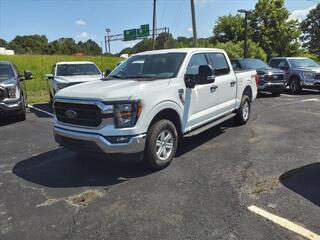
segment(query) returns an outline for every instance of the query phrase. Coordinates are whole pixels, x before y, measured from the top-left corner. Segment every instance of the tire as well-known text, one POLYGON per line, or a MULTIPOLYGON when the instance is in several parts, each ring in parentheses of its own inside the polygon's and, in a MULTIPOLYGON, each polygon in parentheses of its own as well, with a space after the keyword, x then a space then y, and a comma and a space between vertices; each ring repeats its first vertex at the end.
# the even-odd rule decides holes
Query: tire
POLYGON ((21 110, 20 110, 18 115, 17 117, 18 121, 22 121, 26 120, 26 111, 25 102, 23 101, 22 103, 21 110))
POLYGON ((281 95, 281 91, 277 90, 272 90, 274 91, 271 91, 272 96, 275 97, 279 97, 281 95))
POLYGON ((300 93, 302 89, 300 81, 297 77, 293 77, 290 81, 289 83, 290 89, 292 94, 296 95, 300 93))
POLYGON ((247 95, 243 95, 241 102, 240 108, 237 110, 237 114, 234 119, 238 125, 243 125, 247 123, 250 117, 251 107, 251 103, 249 97, 247 95))
POLYGON ((147 167, 152 170, 158 170, 162 169, 166 167, 170 164, 176 153, 178 144, 178 134, 175 125, 171 121, 167 120, 159 120, 158 122, 154 123, 148 131, 147 135, 146 146, 144 154, 144 162, 147 167))

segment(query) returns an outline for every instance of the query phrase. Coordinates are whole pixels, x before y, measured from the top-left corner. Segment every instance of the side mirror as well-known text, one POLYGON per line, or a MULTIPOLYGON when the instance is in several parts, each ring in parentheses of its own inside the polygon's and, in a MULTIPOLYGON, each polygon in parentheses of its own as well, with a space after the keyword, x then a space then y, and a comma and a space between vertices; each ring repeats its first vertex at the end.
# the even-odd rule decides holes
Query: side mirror
POLYGON ((25 80, 29 80, 33 79, 33 75, 31 71, 24 71, 24 76, 25 80))
POLYGON ((104 73, 104 77, 107 77, 111 72, 112 71, 108 68, 106 68, 104 73))
POLYGON ((195 87, 196 83, 196 80, 195 75, 191 74, 186 74, 184 78, 186 87, 188 88, 192 88, 191 89, 195 87))
POLYGON ((198 84, 203 84, 214 83, 215 81, 215 72, 211 65, 200 65, 199 67, 198 84))
POLYGON ((46 80, 53 80, 54 78, 52 74, 46 74, 45 76, 46 80))

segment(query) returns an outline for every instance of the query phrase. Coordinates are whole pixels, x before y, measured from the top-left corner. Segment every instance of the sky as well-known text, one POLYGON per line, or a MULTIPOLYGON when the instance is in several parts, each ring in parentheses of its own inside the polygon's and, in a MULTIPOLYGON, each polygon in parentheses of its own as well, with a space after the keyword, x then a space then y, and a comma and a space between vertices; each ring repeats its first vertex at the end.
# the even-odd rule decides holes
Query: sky
MULTIPOLYGON (((150 24, 152 27, 152 20, 153 0, 0 0, 0 38, 10 41, 17 35, 43 34, 47 36, 50 41, 63 37, 71 37, 78 41, 85 41, 90 38, 100 44, 104 45, 105 28, 111 29, 111 34, 121 34, 125 29, 138 28, 143 24, 150 24)), ((208 37, 212 35, 212 29, 217 18, 222 15, 237 13, 237 9, 253 9, 258 0, 195 0, 196 17, 198 37, 208 37)), ((174 37, 181 36, 192 37, 190 0, 157 0, 157 27, 169 27, 170 31, 174 37)), ((318 4, 320 0, 285 0, 285 5, 291 14, 290 18, 303 20, 308 12, 318 4)), ((111 42, 111 52, 115 53, 126 47, 130 47, 134 45, 136 41, 125 42, 121 41, 111 42)))

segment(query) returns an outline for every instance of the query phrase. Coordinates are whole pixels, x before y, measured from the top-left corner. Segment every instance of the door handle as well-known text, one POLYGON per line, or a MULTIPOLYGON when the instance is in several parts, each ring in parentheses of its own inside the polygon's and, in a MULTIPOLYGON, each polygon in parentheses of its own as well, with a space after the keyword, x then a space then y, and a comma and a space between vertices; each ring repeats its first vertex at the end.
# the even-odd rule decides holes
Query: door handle
POLYGON ((218 87, 219 86, 214 85, 210 87, 210 91, 213 92, 215 92, 218 87))
POLYGON ((233 81, 230 83, 231 87, 235 86, 236 82, 237 81, 233 81))

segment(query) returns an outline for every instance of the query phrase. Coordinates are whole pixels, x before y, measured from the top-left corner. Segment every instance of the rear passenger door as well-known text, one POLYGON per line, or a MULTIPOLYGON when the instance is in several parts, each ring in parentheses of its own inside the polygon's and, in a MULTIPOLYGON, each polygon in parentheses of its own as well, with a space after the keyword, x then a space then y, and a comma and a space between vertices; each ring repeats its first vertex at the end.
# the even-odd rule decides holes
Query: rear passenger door
POLYGON ((231 71, 229 64, 226 57, 223 53, 217 53, 211 52, 213 53, 208 53, 209 60, 211 64, 215 70, 216 80, 215 78, 215 83, 218 87, 218 103, 219 107, 218 112, 219 115, 225 113, 235 110, 236 104, 237 80, 233 71, 231 71))

